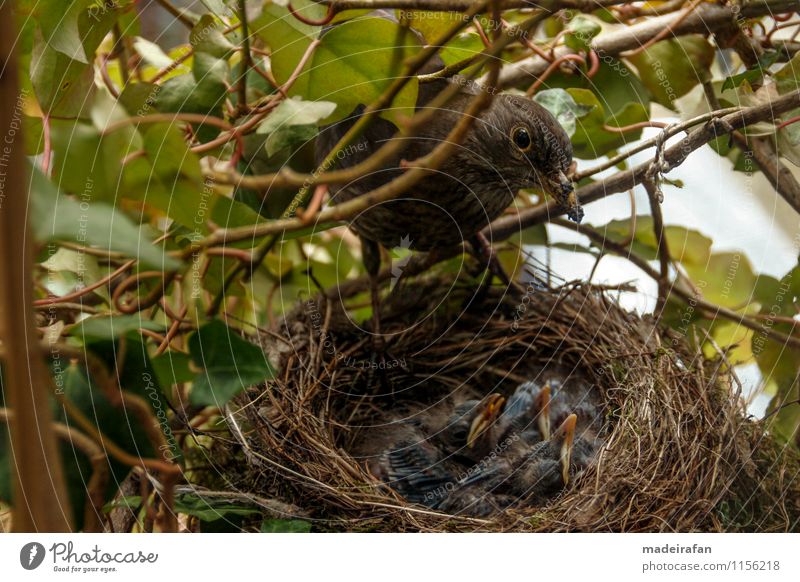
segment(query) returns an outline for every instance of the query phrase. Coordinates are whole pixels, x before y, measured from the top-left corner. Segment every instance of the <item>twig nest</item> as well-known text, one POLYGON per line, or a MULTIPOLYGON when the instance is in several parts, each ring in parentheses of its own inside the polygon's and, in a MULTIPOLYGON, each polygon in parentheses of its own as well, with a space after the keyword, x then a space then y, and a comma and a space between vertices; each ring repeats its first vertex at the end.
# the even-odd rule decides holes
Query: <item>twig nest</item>
POLYGON ((722 356, 709 361, 690 339, 659 328, 652 319, 623 310, 610 291, 579 283, 548 290, 528 288, 522 298, 494 288, 481 299, 473 285, 443 274, 418 278, 385 299, 382 313, 387 345, 382 357, 375 355, 368 329, 350 319, 338 301, 319 296, 302 303, 262 339, 280 373, 265 386, 253 387, 231 405, 230 419, 248 461, 237 479, 253 491, 303 508, 321 530, 425 531, 780 531, 800 528, 800 463, 796 454, 778 445, 759 423, 746 416, 734 377, 722 356), (459 394, 508 394, 538 370, 556 367, 581 375, 592 387, 603 408, 603 444, 594 462, 544 505, 508 508, 486 518, 452 515, 411 503, 376 479, 356 452, 362 440, 390 417, 414 406, 433 406, 459 394))

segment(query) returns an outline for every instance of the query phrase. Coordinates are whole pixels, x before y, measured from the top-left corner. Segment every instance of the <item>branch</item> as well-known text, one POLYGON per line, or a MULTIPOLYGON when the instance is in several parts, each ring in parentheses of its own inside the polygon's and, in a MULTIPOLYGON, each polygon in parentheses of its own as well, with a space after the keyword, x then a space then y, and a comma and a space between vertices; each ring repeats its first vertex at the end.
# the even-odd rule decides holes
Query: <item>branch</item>
POLYGON ((734 141, 739 148, 746 152, 750 152, 758 167, 776 191, 796 212, 800 215, 800 185, 791 170, 781 161, 774 143, 770 138, 751 137, 747 138, 738 132, 733 132, 734 141))
POLYGON ((21 134, 8 131, 19 112, 19 72, 14 48, 16 41, 14 2, 2 2, 0 6, 0 128, 5 134, 5 181, 0 190, 0 290, 0 329, 5 337, 2 392, 6 405, 16 413, 10 430, 13 508, 13 530, 19 532, 62 532, 70 530, 70 512, 59 452, 53 431, 46 387, 49 374, 39 349, 33 309, 31 303, 33 295, 33 249, 27 217, 30 185, 21 134))
MULTIPOLYGON (((736 111, 720 117, 714 117, 702 127, 692 132, 677 144, 665 150, 664 155, 665 166, 659 171, 666 172, 682 164, 690 153, 722 134, 719 128, 724 127, 736 130, 761 121, 769 120, 800 106, 800 91, 794 91, 770 102, 736 111)), ((633 188, 644 180, 652 162, 646 162, 631 169, 615 174, 608 178, 581 187, 577 192, 578 199, 583 205, 593 202, 610 195, 626 191, 633 188)), ((533 208, 520 211, 517 215, 501 217, 484 231, 496 239, 505 239, 521 229, 546 222, 551 218, 565 213, 566 209, 553 201, 533 208)))
MULTIPOLYGON (((662 34, 665 29, 672 25, 671 36, 680 36, 693 33, 706 33, 714 29, 727 27, 736 22, 738 5, 723 6, 716 4, 704 3, 691 13, 680 24, 674 25, 675 15, 670 14, 645 20, 629 26, 600 35, 593 39, 590 47, 602 57, 607 55, 615 56, 629 50, 634 50, 662 34)), ((542 74, 548 68, 549 62, 538 56, 534 56, 504 67, 500 80, 501 87, 506 87, 529 84, 532 79, 542 74)), ((800 9, 800 0, 755 0, 741 5, 738 18, 748 18, 776 14, 800 9)), ((565 46, 559 46, 555 51, 555 58, 575 52, 565 46)))
MULTIPOLYGON (((446 138, 427 155, 407 163, 409 169, 396 179, 352 200, 335 205, 318 213, 313 221, 319 225, 348 220, 371 206, 393 199, 401 195, 444 163, 464 137, 473 121, 489 104, 490 99, 494 92, 490 78, 489 90, 481 91, 472 99, 461 120, 451 131, 446 138)), ((309 220, 305 218, 285 218, 257 225, 218 230, 194 244, 186 252, 186 257, 198 249, 271 235, 300 230, 308 228, 309 220)), ((435 114, 436 110, 462 89, 458 83, 452 83, 427 105, 423 112, 414 116, 425 119, 435 114)), ((492 71, 500 61, 496 58, 504 48, 516 40, 513 36, 505 35, 482 53, 482 62, 488 62, 492 71)), ((518 30, 527 31, 543 19, 541 13, 531 17, 518 26, 518 30)))
MULTIPOLYGON (((474 0, 320 0, 321 4, 332 6, 336 12, 355 9, 368 9, 372 10, 394 8, 412 10, 421 10, 445 12, 468 12, 474 5, 474 0)), ((567 8, 584 12, 591 12, 600 8, 623 4, 631 0, 560 0, 548 9, 543 6, 544 2, 531 0, 501 0, 498 7, 502 10, 524 8, 537 8, 545 10, 551 14, 567 8)))
MULTIPOLYGON (((722 306, 711 303, 673 283, 670 291, 684 301, 698 307, 706 312, 706 318, 713 319, 720 317, 729 320, 755 331, 763 333, 768 337, 784 345, 790 345, 794 347, 800 347, 800 337, 787 335, 774 331, 771 327, 749 317, 722 306)), ((646 274, 655 280, 659 280, 660 274, 648 262, 632 252, 629 248, 620 245, 609 240, 601 233, 589 227, 581 226, 563 219, 553 219, 553 224, 572 230, 589 238, 592 242, 603 250, 608 250, 629 260, 646 274)))
POLYGON ((250 42, 246 6, 246 0, 239 0, 238 4, 239 18, 241 22, 242 34, 242 47, 240 79, 237 88, 238 99, 237 110, 238 114, 244 114, 247 110, 247 75, 251 65, 250 42))
POLYGON ((656 239, 657 250, 660 266, 660 271, 657 279, 659 291, 656 307, 654 312, 656 319, 660 318, 667 301, 670 290, 669 275, 669 270, 671 259, 666 237, 664 231, 664 223, 660 205, 662 201, 662 196, 654 180, 651 176, 643 182, 648 196, 653 222, 653 228, 656 239))
POLYGON ((199 19, 195 14, 187 10, 176 7, 168 0, 155 0, 162 8, 174 17, 190 30, 194 27, 199 19))
MULTIPOLYGON (((82 452, 89 460, 92 466, 92 475, 86 486, 87 497, 84 512, 84 519, 83 532, 103 532, 102 521, 106 487, 110 474, 108 460, 102 449, 86 435, 67 425, 59 422, 51 422, 53 430, 59 439, 69 442, 73 448, 82 452)), ((0 408, 0 422, 9 423, 13 421, 14 411, 4 408, 0 408)))

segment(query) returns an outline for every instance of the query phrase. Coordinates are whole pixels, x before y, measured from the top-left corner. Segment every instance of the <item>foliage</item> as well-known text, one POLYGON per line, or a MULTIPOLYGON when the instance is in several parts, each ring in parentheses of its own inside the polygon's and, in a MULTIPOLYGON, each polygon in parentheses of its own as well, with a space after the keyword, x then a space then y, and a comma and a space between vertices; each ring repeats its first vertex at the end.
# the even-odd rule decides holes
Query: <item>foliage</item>
MULTIPOLYGON (((187 449, 204 446, 187 438, 247 387, 274 377, 261 332, 311 293, 363 275, 356 246, 340 220, 318 223, 313 206, 310 219, 298 225, 298 208, 308 207, 319 175, 312 144, 320 128, 388 96, 378 115, 406 131, 428 70, 408 76, 408 66, 429 45, 437 42, 442 63, 479 79, 495 61, 510 68, 527 58, 536 74, 507 81, 504 88, 519 93, 537 82, 534 99, 552 112, 570 136, 582 171, 640 141, 644 127, 653 127, 656 103, 689 118, 679 101, 707 84, 713 100, 702 109, 757 105, 798 91, 799 56, 758 31, 771 26, 769 2, 740 24, 767 46, 755 63, 721 45, 715 29, 680 28, 636 45, 605 48, 602 40, 648 19, 627 11, 556 11, 527 36, 518 32, 532 14, 529 8, 503 10, 503 24, 494 22, 488 9, 473 21, 456 12, 397 10, 393 21, 362 9, 339 12, 327 23, 325 7, 309 0, 292 3, 267 0, 250 15, 238 14, 237 2, 204 0, 207 11, 185 31, 185 44, 169 48, 142 36, 134 0, 96 1, 18 0, 21 113, 31 165, 30 225, 37 244, 36 295, 39 323, 52 344, 51 369, 64 394, 109 439, 134 456, 182 463, 187 449), (101 361, 116 389, 141 398, 167 448, 161 450, 146 422, 124 410, 94 373, 93 358, 101 361), (488 52, 498 30, 512 38, 495 59, 480 59, 488 52), (558 64, 543 58, 552 55, 572 57, 558 64), (714 63, 725 55, 726 70, 714 63), (59 346, 73 356, 59 357, 59 346)), ((740 252, 716 249, 708 233, 669 223, 663 233, 670 256, 669 284, 683 291, 666 299, 662 321, 679 333, 696 338, 709 358, 724 354, 733 365, 756 363, 773 398, 774 430, 787 440, 797 439, 800 406, 783 404, 797 398, 799 349, 781 338, 799 340, 794 322, 800 290, 800 266, 778 279, 765 275, 740 252), (713 307, 695 307, 692 295, 713 307)), ((657 268, 664 251, 653 216, 638 209, 639 216, 590 227, 635 259, 657 268)), ((744 139, 772 138, 782 160, 800 161, 800 110, 792 109, 743 129, 744 139)), ((176 511, 206 523, 259 511, 234 505, 210 505, 201 498, 181 497, 174 502, 176 511)), ((91 469, 85 454, 65 450, 68 479, 76 508, 91 469)), ((542 219, 512 240, 531 245, 549 245, 542 219)), ((366 292, 345 298, 350 317, 366 320, 370 314, 366 292)), ((260 531, 308 531, 306 521, 266 519, 260 531)), ((502 262, 519 272, 521 245, 497 241, 502 262)), ((521 214, 547 201, 541 192, 522 192, 514 205, 521 214)), ((612 250, 592 238, 568 249, 599 256, 612 250)), ((740 146, 728 147, 727 136, 711 144, 722 155, 740 156, 740 146)), ((122 481, 129 466, 113 458, 113 476, 122 481)), ((9 474, 0 465, 0 494, 7 499, 9 474)), ((57 420, 70 420, 63 401, 53 401, 57 420)), ((589 188, 599 175, 584 175, 581 185, 589 188)), ((667 179, 657 172, 651 179, 668 187, 667 179)), ((461 254, 443 268, 460 266, 461 254)), ((626 170, 627 159, 611 170, 626 170)), ((115 490, 102 492, 110 503, 115 490)))

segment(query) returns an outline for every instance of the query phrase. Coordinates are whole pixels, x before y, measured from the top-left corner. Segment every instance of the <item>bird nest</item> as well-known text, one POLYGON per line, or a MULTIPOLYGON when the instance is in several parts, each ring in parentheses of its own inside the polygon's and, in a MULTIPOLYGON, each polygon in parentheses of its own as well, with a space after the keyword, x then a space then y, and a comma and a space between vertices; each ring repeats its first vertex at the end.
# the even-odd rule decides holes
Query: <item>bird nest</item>
POLYGON ((230 406, 228 419, 247 460, 227 474, 233 486, 259 495, 275 498, 311 517, 317 530, 388 531, 777 531, 797 529, 800 516, 800 460, 772 439, 763 423, 746 416, 735 377, 722 354, 708 360, 696 347, 696 341, 658 327, 653 320, 621 309, 613 291, 584 284, 567 284, 555 289, 527 289, 522 297, 493 289, 481 295, 471 283, 444 274, 428 275, 403 286, 383 301, 383 333, 388 339, 383 358, 376 358, 368 333, 348 317, 340 302, 321 295, 301 303, 261 339, 278 371, 275 379, 238 397, 230 406), (453 515, 410 503, 375 478, 353 452, 385 412, 421 403, 435 404, 463 389, 479 394, 508 393, 537 370, 556 366, 582 376, 596 388, 604 407, 603 445, 593 462, 557 496, 540 505, 509 508, 487 518, 453 515))

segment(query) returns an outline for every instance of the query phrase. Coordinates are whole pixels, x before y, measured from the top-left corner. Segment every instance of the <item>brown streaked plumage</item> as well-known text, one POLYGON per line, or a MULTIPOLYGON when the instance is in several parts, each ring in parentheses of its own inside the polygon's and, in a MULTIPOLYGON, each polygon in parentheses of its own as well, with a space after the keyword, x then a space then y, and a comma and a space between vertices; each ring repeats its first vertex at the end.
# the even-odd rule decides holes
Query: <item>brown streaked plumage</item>
MULTIPOLYGON (((517 192, 522 188, 541 187, 566 205, 573 188, 566 175, 572 161, 572 146, 567 135, 552 115, 537 103, 525 97, 501 94, 495 96, 491 106, 474 122, 464 141, 447 161, 400 198, 373 207, 355 218, 350 225, 362 237, 391 249, 409 243, 412 250, 428 251, 469 240, 511 204, 517 192)), ((382 169, 349 183, 330 189, 334 202, 351 200, 387 183, 405 172, 404 161, 412 161, 430 153, 460 120, 471 99, 481 90, 477 84, 462 78, 421 84, 417 105, 421 109, 450 82, 463 84, 463 89, 416 137, 409 139, 403 152, 388 161, 382 169)), ((396 127, 387 120, 375 119, 355 147, 348 149, 339 166, 350 167, 365 160, 396 133, 396 127)), ((351 117, 323 129, 317 141, 317 156, 319 163, 358 118, 364 108, 358 108, 351 117)), ((580 209, 573 203, 572 214, 577 219, 580 215, 580 209)))

